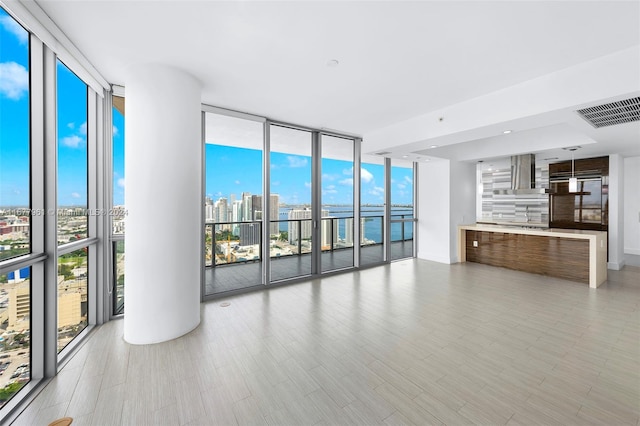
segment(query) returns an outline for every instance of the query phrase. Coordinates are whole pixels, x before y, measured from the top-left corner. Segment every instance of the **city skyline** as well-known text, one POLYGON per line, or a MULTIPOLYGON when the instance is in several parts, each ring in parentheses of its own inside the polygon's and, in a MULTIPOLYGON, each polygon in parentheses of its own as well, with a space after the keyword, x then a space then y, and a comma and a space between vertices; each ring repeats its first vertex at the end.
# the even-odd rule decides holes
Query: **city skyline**
MULTIPOLYGON (((229 198, 232 193, 238 195, 245 191, 259 196, 262 192, 262 150, 227 146, 207 143, 205 151, 206 157, 206 196, 215 201, 221 197, 229 198)), ((311 158, 307 156, 275 152, 271 152, 271 192, 279 194, 281 205, 311 205, 311 158)), ((322 205, 353 205, 353 176, 352 163, 347 161, 323 158, 322 163, 322 205)), ((384 203, 384 166, 376 164, 363 163, 361 167, 361 205, 380 205, 384 203)), ((391 170, 392 196, 392 205, 413 205, 413 168, 393 166, 391 170)))

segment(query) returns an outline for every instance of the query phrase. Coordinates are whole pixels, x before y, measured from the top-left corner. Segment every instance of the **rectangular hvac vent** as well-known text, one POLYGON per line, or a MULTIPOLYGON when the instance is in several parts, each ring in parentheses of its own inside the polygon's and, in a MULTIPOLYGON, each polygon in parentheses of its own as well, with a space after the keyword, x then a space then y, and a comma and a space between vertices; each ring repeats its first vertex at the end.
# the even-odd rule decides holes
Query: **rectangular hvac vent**
POLYGON ((640 121, 640 97, 636 97, 628 99, 578 110, 577 111, 582 117, 594 127, 597 128, 636 121, 640 121))
POLYGON ((391 154, 391 152, 385 151, 381 152, 377 152, 376 155, 384 156, 385 155, 391 154))

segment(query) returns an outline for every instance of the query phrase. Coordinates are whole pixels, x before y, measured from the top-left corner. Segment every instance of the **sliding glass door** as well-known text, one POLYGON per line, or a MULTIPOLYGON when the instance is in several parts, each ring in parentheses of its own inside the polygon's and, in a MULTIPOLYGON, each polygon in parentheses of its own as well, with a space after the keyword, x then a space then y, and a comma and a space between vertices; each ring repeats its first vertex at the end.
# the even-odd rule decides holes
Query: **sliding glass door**
POLYGON ((209 295, 263 284, 262 275, 262 245, 266 242, 262 240, 263 212, 265 203, 263 199, 263 123, 214 113, 205 113, 205 198, 204 202, 205 216, 205 294, 209 295))
POLYGON ((312 132, 276 125, 270 125, 270 202, 271 206, 270 217, 270 282, 278 281, 311 275, 313 262, 313 232, 312 187, 313 178, 312 169, 312 132))
POLYGON ((277 284, 296 279, 378 264, 413 256, 413 184, 413 163, 392 161, 376 155, 360 156, 360 139, 269 121, 263 118, 206 106, 204 115, 205 193, 203 200, 204 217, 204 297, 256 286, 277 284))
POLYGON ((354 267, 354 224, 358 223, 354 207, 354 143, 353 139, 348 139, 325 135, 320 135, 321 169, 320 177, 321 183, 320 237, 321 241, 321 253, 320 268, 321 272, 325 272, 354 267))

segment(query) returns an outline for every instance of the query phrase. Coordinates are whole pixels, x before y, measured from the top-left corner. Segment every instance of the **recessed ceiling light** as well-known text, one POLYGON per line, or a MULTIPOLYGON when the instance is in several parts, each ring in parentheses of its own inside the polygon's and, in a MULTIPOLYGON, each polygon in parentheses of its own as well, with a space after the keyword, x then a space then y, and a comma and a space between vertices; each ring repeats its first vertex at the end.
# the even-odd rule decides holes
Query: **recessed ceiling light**
POLYGON ((431 145, 430 148, 436 148, 439 146, 437 145, 431 145))
POLYGON ((330 60, 329 60, 326 65, 329 67, 337 67, 339 65, 339 61, 334 59, 330 60))
POLYGON ((511 130, 505 130, 504 129, 503 134, 509 134, 513 131, 511 130))
POLYGON ((408 155, 403 155, 402 158, 408 158, 408 155))

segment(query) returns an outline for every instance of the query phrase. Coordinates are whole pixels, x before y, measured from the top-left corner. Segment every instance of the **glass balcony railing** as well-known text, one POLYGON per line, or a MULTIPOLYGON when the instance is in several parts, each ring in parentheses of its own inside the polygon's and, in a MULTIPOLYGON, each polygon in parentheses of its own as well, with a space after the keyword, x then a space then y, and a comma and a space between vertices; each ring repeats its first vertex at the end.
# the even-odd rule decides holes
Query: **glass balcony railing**
POLYGON ((250 222, 231 222, 209 223, 205 224, 205 265, 214 267, 229 264, 262 261, 262 223, 258 221, 252 221, 250 222))
MULTIPOLYGON (((247 221, 245 222, 222 222, 205 224, 205 263, 207 267, 262 261, 262 221, 247 221)), ((269 244, 270 258, 276 258, 301 255, 311 253, 312 249, 312 219, 289 219, 270 221, 271 230, 269 244)), ((350 248, 354 246, 353 230, 354 216, 321 218, 321 250, 324 252, 350 248)), ((384 216, 362 216, 360 225, 361 233, 360 243, 362 247, 382 244, 383 238, 384 216)), ((414 219, 412 214, 391 215, 391 242, 405 242, 413 240, 414 219)))

